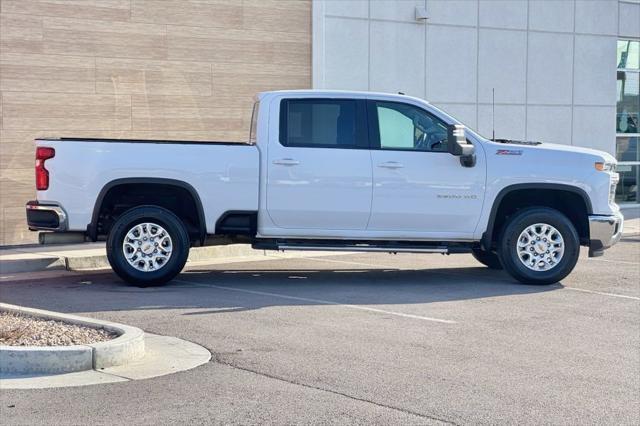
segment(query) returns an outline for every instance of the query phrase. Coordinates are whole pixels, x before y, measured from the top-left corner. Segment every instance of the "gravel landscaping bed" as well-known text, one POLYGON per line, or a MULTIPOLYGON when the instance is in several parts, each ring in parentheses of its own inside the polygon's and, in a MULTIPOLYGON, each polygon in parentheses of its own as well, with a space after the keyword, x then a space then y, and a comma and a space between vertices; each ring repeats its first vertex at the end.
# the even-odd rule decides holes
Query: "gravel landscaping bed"
POLYGON ((102 329, 98 329, 72 324, 65 323, 60 321, 38 318, 6 312, 0 312, 0 345, 17 346, 65 346, 95 343, 110 340, 116 338, 117 334, 102 329))

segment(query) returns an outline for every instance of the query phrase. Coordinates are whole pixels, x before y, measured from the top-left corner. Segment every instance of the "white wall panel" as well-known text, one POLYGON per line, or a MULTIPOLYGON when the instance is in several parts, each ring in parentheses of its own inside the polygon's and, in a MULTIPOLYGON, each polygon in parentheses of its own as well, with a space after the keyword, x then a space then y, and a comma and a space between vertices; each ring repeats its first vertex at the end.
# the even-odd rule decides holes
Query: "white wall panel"
POLYGON ((369 8, 369 4, 368 0, 330 0, 328 1, 324 1, 325 14, 335 16, 347 17, 368 18, 369 8))
POLYGON ((527 111, 527 139, 545 142, 571 145, 572 141, 572 110, 571 106, 528 106, 527 111))
POLYGON ((574 103, 590 105, 616 105, 616 38, 582 35, 576 35, 575 44, 574 83, 574 103))
POLYGON ((527 1, 517 0, 480 0, 479 7, 479 18, 480 26, 491 27, 517 29, 527 29, 527 1))
POLYGON ((425 53, 424 44, 425 26, 421 24, 372 21, 371 26, 370 67, 370 90, 376 91, 395 92, 401 91, 409 95, 421 97, 425 97, 425 67, 424 59, 425 53))
POLYGON ((617 35, 618 23, 618 6, 616 0, 576 0, 576 5, 575 14, 576 24, 575 29, 577 33, 601 34, 606 35, 617 35))
POLYGON ((327 17, 325 23, 324 47, 325 63, 324 78, 326 87, 338 89, 368 90, 368 73, 369 25, 367 21, 327 17))
MULTIPOLYGON (((518 105, 496 105, 494 121, 495 125, 495 138, 519 139, 521 140, 525 138, 525 107, 518 105)), ((488 138, 492 138, 492 105, 482 104, 478 108, 478 130, 480 134, 488 138)))
POLYGON ((425 7, 425 0, 404 0, 400 1, 396 0, 377 0, 370 3, 370 15, 372 19, 396 20, 399 21, 415 22, 415 13, 416 7, 425 7))
POLYGON ((478 18, 478 4, 477 0, 427 0, 427 9, 430 24, 464 25, 471 26, 476 26, 478 18))
POLYGON ((640 38, 640 3, 634 3, 620 2, 619 7, 620 7, 619 14, 619 36, 640 38))
POLYGON ((476 58, 477 52, 477 30, 473 28, 456 28, 445 26, 431 26, 428 31, 427 38, 427 98, 433 102, 476 102, 477 70, 476 58))
POLYGON ((529 2, 529 29, 536 30, 562 32, 573 32, 574 4, 573 0, 538 0, 529 2))
POLYGON ((572 100, 573 44, 573 36, 568 34, 537 33, 533 32, 529 34, 528 49, 527 103, 554 104, 571 104, 572 100))
POLYGON ((575 106, 573 112, 573 145, 575 145, 597 149, 605 151, 615 155, 615 122, 616 110, 615 106, 607 107, 581 106, 575 106))
POLYGON ((495 88, 495 102, 525 103, 526 45, 526 32, 485 29, 480 29, 479 40, 479 68, 478 72, 479 84, 479 102, 492 102, 492 88, 495 88))

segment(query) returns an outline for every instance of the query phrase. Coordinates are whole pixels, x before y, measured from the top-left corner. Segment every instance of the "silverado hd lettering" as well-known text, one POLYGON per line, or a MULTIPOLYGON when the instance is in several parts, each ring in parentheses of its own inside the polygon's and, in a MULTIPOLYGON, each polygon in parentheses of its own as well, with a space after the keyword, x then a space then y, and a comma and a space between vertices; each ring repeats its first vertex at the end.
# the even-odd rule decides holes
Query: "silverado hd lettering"
POLYGON ((136 285, 158 285, 170 280, 183 269, 191 246, 245 242, 264 250, 340 250, 382 252, 471 253, 487 267, 505 270, 520 282, 535 284, 555 283, 569 274, 577 263, 580 245, 589 246, 589 256, 597 256, 621 238, 623 221, 613 196, 618 178, 615 159, 607 153, 572 146, 485 139, 424 100, 400 95, 334 91, 277 91, 257 94, 248 143, 48 138, 36 140, 36 200, 26 203, 29 229, 73 233, 90 240, 106 239, 108 259, 117 275, 136 285))

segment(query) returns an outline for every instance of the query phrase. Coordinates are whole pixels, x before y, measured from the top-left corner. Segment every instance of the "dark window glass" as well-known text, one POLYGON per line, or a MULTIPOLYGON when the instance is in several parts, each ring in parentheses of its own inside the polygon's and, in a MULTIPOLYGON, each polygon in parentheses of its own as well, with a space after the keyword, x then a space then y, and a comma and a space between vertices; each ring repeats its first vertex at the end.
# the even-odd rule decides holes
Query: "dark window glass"
POLYGON ((381 149, 406 150, 441 152, 447 152, 447 126, 444 122, 430 114, 420 108, 407 104, 391 102, 375 102, 378 119, 378 127, 381 149))
POLYGON ((617 71, 617 116, 616 129, 617 133, 640 133, 640 72, 635 72, 617 71))
POLYGON ((636 203, 640 201, 640 151, 639 147, 640 141, 640 137, 636 136, 623 136, 619 135, 617 138, 617 158, 620 162, 617 167, 619 175, 619 182, 616 193, 616 201, 621 202, 631 202, 636 203))
POLYGON ((617 133, 640 133, 640 42, 631 40, 619 40, 617 46, 617 112, 616 129, 617 133))
POLYGON ((281 101, 281 117, 280 140, 283 145, 294 147, 312 147, 351 148, 358 147, 357 126, 357 102, 353 100, 313 99, 292 99, 281 101))

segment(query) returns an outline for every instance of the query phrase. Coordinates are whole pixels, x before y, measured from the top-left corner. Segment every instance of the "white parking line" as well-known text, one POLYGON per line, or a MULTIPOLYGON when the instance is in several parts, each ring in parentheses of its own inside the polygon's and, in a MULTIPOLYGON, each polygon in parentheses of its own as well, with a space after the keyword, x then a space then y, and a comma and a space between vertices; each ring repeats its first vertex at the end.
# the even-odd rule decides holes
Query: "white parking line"
POLYGON ((174 280, 177 282, 193 285, 205 288, 214 288, 245 293, 280 298, 290 300, 294 300, 320 304, 337 306, 359 310, 384 314, 400 317, 435 322, 449 324, 456 324, 456 321, 422 316, 391 311, 351 304, 347 304, 331 301, 316 299, 293 296, 275 293, 229 287, 182 280, 174 280))
POLYGON ((604 292, 589 290, 565 286, 564 289, 594 294, 612 297, 628 299, 635 300, 640 300, 640 297, 630 296, 604 292))
POLYGON ((624 264, 640 266, 640 262, 621 261, 617 260, 602 259, 592 258, 591 258, 587 260, 589 261, 604 262, 613 263, 624 264))

